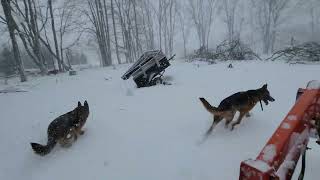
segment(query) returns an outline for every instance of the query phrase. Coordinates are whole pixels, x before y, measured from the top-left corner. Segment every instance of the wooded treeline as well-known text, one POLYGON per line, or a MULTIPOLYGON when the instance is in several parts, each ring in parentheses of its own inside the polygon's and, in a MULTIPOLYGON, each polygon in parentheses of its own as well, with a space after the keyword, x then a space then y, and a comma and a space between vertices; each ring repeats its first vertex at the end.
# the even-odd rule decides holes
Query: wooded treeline
POLYGON ((160 0, 156 1, 150 0, 1 0, 2 10, 0 14, 0 29, 4 35, 11 38, 3 38, 8 42, 2 42, 5 46, 1 51, 0 72, 18 72, 22 81, 26 81, 25 67, 32 66, 38 68, 41 74, 46 75, 50 70, 67 71, 72 69, 72 65, 85 63, 86 55, 82 52, 81 48, 94 45, 99 53, 99 57, 101 66, 107 66, 124 63, 133 63, 145 50, 160 49, 168 56, 174 55, 177 43, 182 52, 181 56, 187 57, 189 45, 194 49, 209 49, 215 37, 213 35, 217 29, 225 29, 223 40, 231 42, 239 39, 249 45, 255 46, 259 40, 260 52, 266 54, 275 52, 279 41, 280 27, 295 18, 294 9, 304 9, 309 15, 305 17, 311 22, 307 28, 314 37, 320 32, 320 2, 316 0, 190 0, 160 0))

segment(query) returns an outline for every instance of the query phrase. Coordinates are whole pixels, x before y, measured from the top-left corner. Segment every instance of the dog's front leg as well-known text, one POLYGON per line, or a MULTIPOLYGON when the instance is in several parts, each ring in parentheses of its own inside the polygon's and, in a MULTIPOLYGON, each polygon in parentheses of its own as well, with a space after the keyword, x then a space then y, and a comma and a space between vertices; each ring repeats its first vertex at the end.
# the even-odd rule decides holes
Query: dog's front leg
POLYGON ((244 112, 240 112, 240 114, 237 120, 237 121, 232 124, 231 131, 233 130, 235 126, 241 123, 241 121, 246 113, 244 112))
POLYGON ((72 127, 70 130, 69 134, 73 137, 73 141, 76 141, 78 137, 77 130, 76 131, 75 127, 72 127))
POLYGON ((77 134, 82 135, 86 132, 80 128, 82 128, 80 125, 78 128, 77 126, 75 130, 77 134))
POLYGON ((82 135, 86 132, 83 130, 82 131, 83 124, 77 124, 75 128, 76 133, 80 135, 82 135))
POLYGON ((78 131, 80 135, 82 135, 86 132, 84 130, 80 130, 78 131))

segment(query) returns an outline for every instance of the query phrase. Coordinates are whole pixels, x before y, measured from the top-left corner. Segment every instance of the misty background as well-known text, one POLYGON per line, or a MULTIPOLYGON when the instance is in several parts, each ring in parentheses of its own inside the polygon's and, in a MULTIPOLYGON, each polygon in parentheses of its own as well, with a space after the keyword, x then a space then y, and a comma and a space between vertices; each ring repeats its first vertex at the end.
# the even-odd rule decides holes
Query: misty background
POLYGON ((0 12, 0 41, 1 45, 0 52, 0 72, 2 77, 8 77, 12 75, 19 74, 22 81, 27 80, 27 76, 36 72, 45 75, 54 70, 61 72, 72 70, 72 66, 88 64, 98 66, 108 66, 126 63, 131 63, 138 59, 141 54, 147 50, 160 49, 168 56, 175 54, 180 58, 196 57, 192 54, 215 51, 222 43, 238 42, 260 57, 266 57, 284 48, 307 42, 320 42, 320 1, 316 0, 158 0, 31 0, 2 0, 0 12), (10 35, 11 30, 17 44, 16 51, 12 43, 12 39, 10 35))

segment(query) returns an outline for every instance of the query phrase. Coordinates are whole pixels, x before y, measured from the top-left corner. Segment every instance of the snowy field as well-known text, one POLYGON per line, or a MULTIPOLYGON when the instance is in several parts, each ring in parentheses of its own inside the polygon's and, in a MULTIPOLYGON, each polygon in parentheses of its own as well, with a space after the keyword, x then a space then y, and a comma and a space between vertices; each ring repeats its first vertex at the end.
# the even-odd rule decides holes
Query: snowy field
MULTIPOLYGON (((99 180, 103 179, 116 180, 225 180, 238 179, 240 162, 249 158, 255 158, 273 132, 295 102, 296 91, 300 87, 304 87, 309 80, 320 78, 320 65, 291 65, 280 62, 263 62, 252 61, 248 62, 234 63, 234 69, 227 69, 228 62, 211 65, 179 62, 175 62, 167 70, 165 74, 167 79, 173 83, 169 86, 158 85, 154 87, 137 89, 132 80, 124 81, 119 77, 128 69, 129 65, 122 65, 115 68, 105 68, 89 69, 78 72, 78 76, 69 76, 63 73, 57 76, 41 77, 16 85, 29 92, 0 94, 0 110, 1 114, 0 139, 0 180, 65 180, 69 179, 86 180, 99 180), (263 112, 258 105, 252 110, 252 116, 243 120, 241 124, 232 131, 225 129, 222 123, 217 126, 210 137, 200 145, 199 143, 212 122, 212 118, 200 103, 198 97, 204 97, 214 105, 218 105, 221 100, 235 92, 262 87, 263 83, 268 83, 268 89, 276 101, 264 107, 263 112), (50 154, 44 157, 36 156, 31 149, 30 142, 45 144, 47 139, 46 133, 48 124, 55 118, 73 109, 76 105, 78 100, 82 102, 87 99, 90 107, 90 114, 85 127, 86 133, 71 147, 67 149, 56 146, 50 154)), ((320 151, 313 139, 309 146, 313 148, 307 155, 307 168, 305 180, 316 180, 320 175, 320 151)), ((6 88, 3 84, 0 89, 6 88)))

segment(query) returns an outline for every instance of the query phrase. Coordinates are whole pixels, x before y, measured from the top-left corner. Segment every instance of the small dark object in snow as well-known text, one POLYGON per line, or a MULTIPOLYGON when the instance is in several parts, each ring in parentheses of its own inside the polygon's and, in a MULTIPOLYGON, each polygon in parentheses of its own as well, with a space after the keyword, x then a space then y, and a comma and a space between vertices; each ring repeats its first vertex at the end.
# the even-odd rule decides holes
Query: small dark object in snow
POLYGON ((57 75, 59 72, 60 71, 55 69, 53 70, 48 71, 47 75, 57 75))
POLYGON ((231 62, 228 66, 228 68, 233 68, 233 66, 231 62))
POLYGON ((70 77, 71 76, 77 75, 77 71, 73 70, 70 70, 69 73, 70 77))
POLYGON ((164 85, 173 85, 169 82, 165 82, 161 83, 164 85))
POLYGON ((303 64, 306 64, 306 62, 293 62, 291 63, 288 64, 290 65, 303 64))
POLYGON ((168 59, 166 57, 162 51, 158 50, 153 50, 155 51, 148 51, 144 53, 143 54, 130 68, 121 78, 124 80, 126 80, 130 78, 130 76, 133 76, 133 79, 137 85, 138 88, 142 87, 146 87, 165 83, 162 79, 163 74, 166 68, 170 66, 170 62, 169 61, 174 58, 175 55, 168 59))
POLYGON ((9 93, 24 92, 28 92, 28 91, 14 87, 10 87, 2 90, 0 90, 0 93, 9 93))

